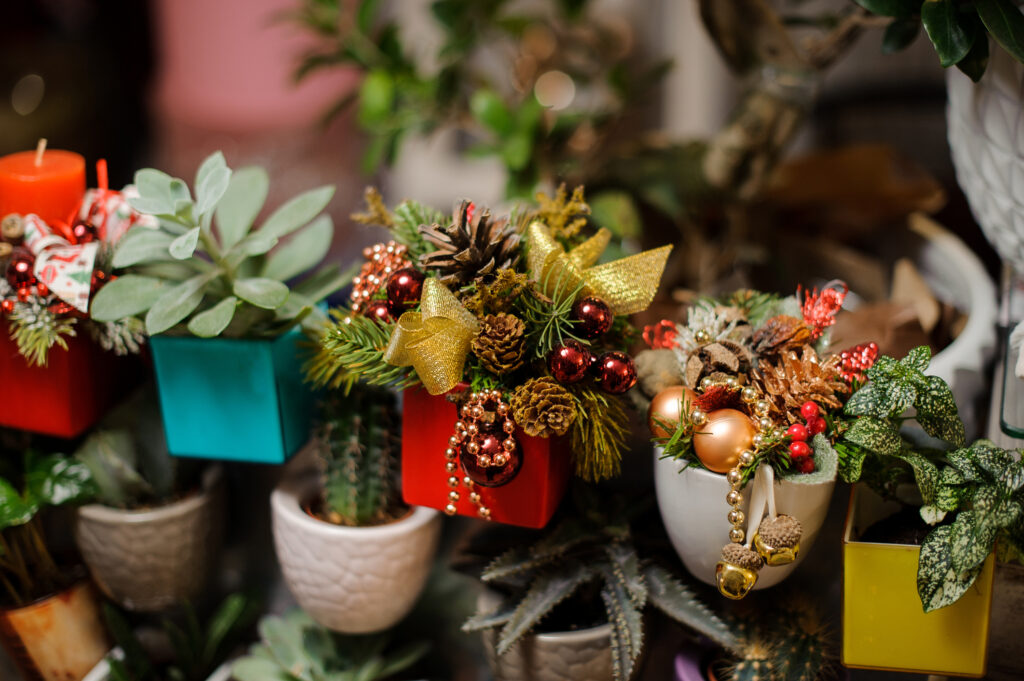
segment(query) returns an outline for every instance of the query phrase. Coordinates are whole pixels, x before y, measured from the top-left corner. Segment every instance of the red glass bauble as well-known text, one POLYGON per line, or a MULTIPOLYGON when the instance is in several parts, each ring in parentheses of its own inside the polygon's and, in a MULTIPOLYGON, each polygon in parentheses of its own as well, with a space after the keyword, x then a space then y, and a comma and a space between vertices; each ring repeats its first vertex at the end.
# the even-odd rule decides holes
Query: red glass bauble
POLYGON ((631 358, 623 352, 613 351, 601 356, 595 366, 596 379, 600 388, 610 394, 619 394, 624 393, 633 387, 637 381, 637 370, 631 358))
POLYGON ((363 310, 363 315, 379 322, 386 323, 392 321, 391 311, 387 301, 383 300, 373 300, 366 304, 363 310))
POLYGON ((7 265, 6 272, 6 278, 11 287, 17 290, 30 287, 35 285, 36 281, 33 270, 34 269, 35 256, 27 248, 15 248, 12 253, 7 265))
POLYGON ((77 220, 71 228, 71 233, 75 244, 84 244, 99 240, 99 233, 97 228, 92 223, 82 220, 77 220))
POLYGON ((574 340, 568 340, 553 349, 548 356, 548 368, 554 378, 560 383, 567 384, 579 382, 585 378, 593 357, 588 348, 583 344, 574 340))
POLYGON ((13 312, 15 303, 13 299, 5 299, 0 302, 0 311, 9 314, 13 312))
POLYGON ((611 327, 614 320, 614 316, 608 304, 596 297, 584 297, 575 303, 572 310, 573 317, 577 322, 575 326, 583 336, 589 339, 597 338, 607 332, 611 327))
POLYGON ((411 267, 406 267, 393 272, 387 280, 386 288, 387 298, 393 315, 397 316, 418 304, 421 297, 423 283, 425 278, 424 274, 411 267))
POLYGON ((463 470, 470 479, 478 485, 485 487, 497 487, 508 483, 517 475, 522 465, 521 449, 514 437, 507 436, 500 431, 492 429, 477 435, 475 440, 479 447, 477 454, 470 454, 465 447, 461 448, 459 459, 463 470), (494 457, 503 453, 507 456, 507 462, 502 466, 491 465, 485 467, 479 465, 479 458, 486 456, 489 460, 494 461, 494 457), (511 451, 506 450, 503 445, 503 440, 511 437, 515 445, 511 451))

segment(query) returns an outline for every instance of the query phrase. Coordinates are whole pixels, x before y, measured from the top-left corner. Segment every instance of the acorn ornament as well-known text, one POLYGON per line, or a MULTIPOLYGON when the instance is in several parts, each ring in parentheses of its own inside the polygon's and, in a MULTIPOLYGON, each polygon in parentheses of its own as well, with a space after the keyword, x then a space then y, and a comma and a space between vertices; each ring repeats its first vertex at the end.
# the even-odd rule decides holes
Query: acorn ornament
POLYGON ((799 555, 799 544, 802 534, 802 527, 800 522, 792 516, 781 514, 772 519, 766 516, 762 521, 753 539, 754 548, 768 566, 781 566, 789 564, 795 561, 799 555))
POLYGON ((762 557, 756 552, 738 543, 730 543, 723 547, 721 559, 716 566, 715 576, 718 589, 722 595, 733 600, 739 600, 745 597, 753 588, 757 582, 759 571, 764 565, 762 557))

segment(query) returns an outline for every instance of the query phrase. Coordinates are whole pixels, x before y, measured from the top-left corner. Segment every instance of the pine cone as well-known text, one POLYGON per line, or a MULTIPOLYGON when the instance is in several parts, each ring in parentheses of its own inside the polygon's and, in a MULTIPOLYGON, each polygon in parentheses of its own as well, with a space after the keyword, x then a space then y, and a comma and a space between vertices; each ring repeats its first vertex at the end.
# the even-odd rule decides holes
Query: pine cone
POLYGON ((756 571, 763 567, 763 559, 758 553, 740 544, 731 543, 724 546, 722 550, 722 559, 727 562, 737 566, 756 571))
POLYGON ((480 330, 472 344, 472 350, 486 370, 498 376, 514 371, 523 365, 525 350, 525 323, 510 313, 489 314, 481 319, 480 330))
POLYGON ((805 345, 801 357, 791 351, 782 354, 770 361, 763 358, 759 364, 755 380, 765 399, 771 403, 774 411, 786 416, 791 424, 797 421, 800 415, 800 407, 807 401, 813 401, 824 407, 839 408, 842 404, 836 395, 848 391, 849 387, 841 378, 839 371, 840 356, 834 354, 822 363, 811 346, 805 345))
POLYGON ((420 233, 438 250, 421 256, 420 262, 425 267, 439 271, 441 282, 450 287, 461 287, 480 277, 494 275, 498 270, 514 267, 519 257, 520 234, 509 223, 507 218, 492 220, 489 211, 476 209, 469 201, 463 201, 454 216, 453 224, 446 226, 435 225, 420 227, 420 233))
POLYGON ((811 330, 802 320, 795 317, 784 315, 779 315, 769 319, 752 334, 752 349, 760 356, 777 354, 811 343, 811 330))
POLYGON ((695 389, 699 386, 701 380, 708 376, 717 379, 745 373, 750 369, 753 358, 748 350, 740 344, 725 340, 720 340, 704 346, 690 355, 685 368, 685 379, 688 386, 695 389))
POLYGON ((564 434, 572 424, 577 416, 575 402, 571 394, 551 377, 531 378, 515 389, 510 398, 510 404, 514 420, 529 436, 546 437, 564 434))

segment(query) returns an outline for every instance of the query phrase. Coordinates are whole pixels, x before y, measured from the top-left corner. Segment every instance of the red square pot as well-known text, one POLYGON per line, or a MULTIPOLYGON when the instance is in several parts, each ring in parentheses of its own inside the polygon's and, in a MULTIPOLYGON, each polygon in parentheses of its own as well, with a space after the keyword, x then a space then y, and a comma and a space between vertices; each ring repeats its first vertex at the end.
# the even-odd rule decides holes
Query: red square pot
POLYGON ((19 353, 16 343, 11 339, 6 323, 0 323, 0 426, 70 439, 81 434, 97 422, 115 402, 127 395, 128 390, 138 382, 141 371, 139 360, 133 357, 118 357, 113 353, 104 351, 87 337, 84 330, 79 330, 79 335, 67 339, 69 349, 51 348, 46 367, 32 365, 19 353))
MULTIPOLYGON (((448 492, 445 453, 457 419, 457 407, 443 396, 432 396, 420 387, 405 390, 403 398, 402 471, 403 498, 407 504, 443 509, 448 504, 448 492)), ((490 509, 492 521, 538 529, 546 525, 554 513, 565 492, 571 471, 571 455, 568 438, 545 438, 529 437, 518 428, 515 436, 522 450, 523 462, 519 474, 510 482, 497 488, 475 487, 482 497, 482 503, 490 509)), ((477 517, 476 507, 464 492, 456 505, 459 515, 477 517)))

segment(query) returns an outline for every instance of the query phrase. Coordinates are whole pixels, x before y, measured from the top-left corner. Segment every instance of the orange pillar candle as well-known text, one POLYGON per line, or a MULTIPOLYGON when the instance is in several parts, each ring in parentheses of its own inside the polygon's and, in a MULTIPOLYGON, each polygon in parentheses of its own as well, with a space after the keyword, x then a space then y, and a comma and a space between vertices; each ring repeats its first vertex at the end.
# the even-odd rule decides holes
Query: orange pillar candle
POLYGON ((34 213, 49 224, 69 220, 83 198, 86 188, 85 159, 75 152, 45 149, 42 145, 39 150, 14 153, 0 158, 0 218, 11 213, 25 214, 34 213))

